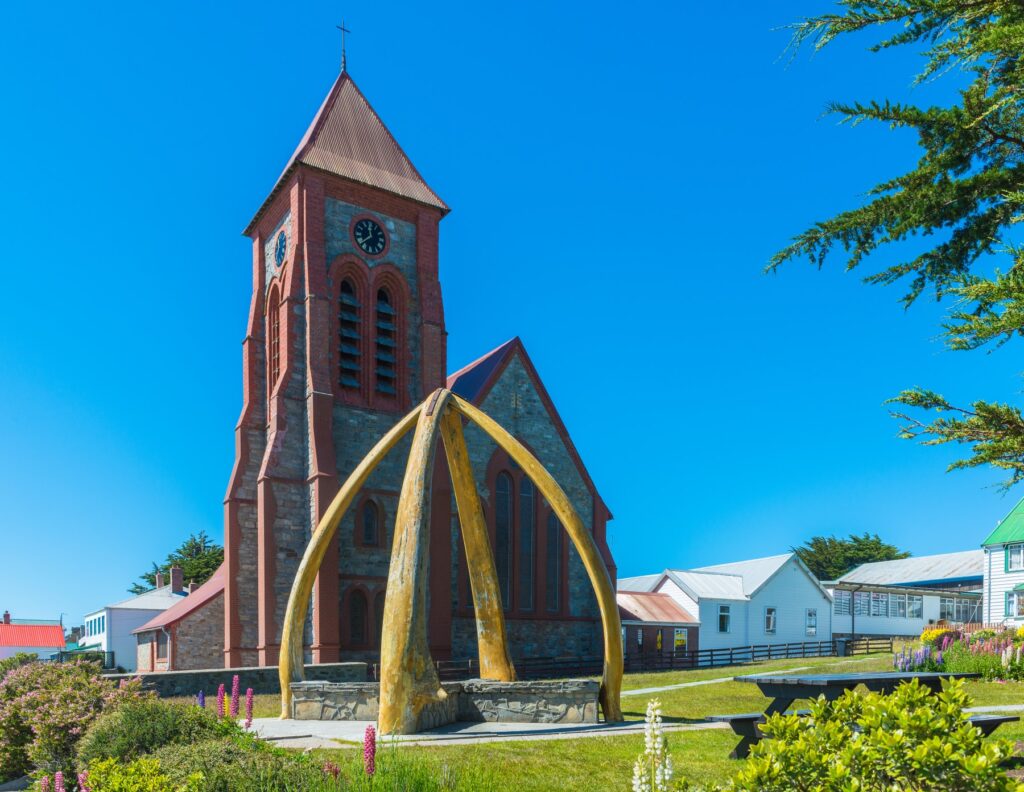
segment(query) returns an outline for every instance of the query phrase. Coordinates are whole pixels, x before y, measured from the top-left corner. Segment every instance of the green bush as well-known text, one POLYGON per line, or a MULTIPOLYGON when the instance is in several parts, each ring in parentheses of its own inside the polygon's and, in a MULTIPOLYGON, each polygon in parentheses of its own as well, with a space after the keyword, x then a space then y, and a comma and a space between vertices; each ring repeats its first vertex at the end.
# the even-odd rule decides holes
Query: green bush
POLYGON ((88 725, 106 708, 126 699, 143 695, 138 683, 127 683, 119 687, 101 677, 97 666, 85 663, 28 663, 7 673, 0 683, 0 779, 17 777, 33 771, 50 776, 60 770, 67 776, 73 776, 76 745, 88 725))
POLYGON ((851 690, 833 703, 820 699, 812 705, 810 717, 772 716, 761 729, 768 738, 755 746, 747 763, 728 789, 785 792, 798 788, 831 791, 887 792, 891 790, 918 790, 922 792, 999 792, 1024 789, 1008 777, 1000 766, 1013 755, 1010 742, 998 740, 985 741, 963 712, 970 702, 960 682, 949 683, 937 698, 915 681, 888 695, 873 693, 861 696, 851 690))
POLYGON ((90 792, 199 792, 202 788, 202 779, 198 776, 193 776, 181 784, 173 782, 162 770, 158 760, 151 758, 141 758, 130 763, 121 763, 114 759, 101 759, 90 763, 86 782, 90 792))
POLYGON ((175 783, 182 786, 198 776, 203 780, 195 788, 204 792, 234 792, 239 789, 248 792, 276 792, 280 790, 296 790, 319 789, 325 780, 322 769, 305 755, 286 752, 256 740, 243 737, 204 741, 192 744, 171 744, 155 752, 152 756, 159 761, 163 772, 175 783))
POLYGON ((234 720, 218 718, 213 712, 188 703, 162 701, 155 698, 131 700, 100 715, 88 729, 78 745, 79 766, 89 766, 93 760, 111 758, 123 761, 132 760, 172 743, 190 743, 240 733, 241 729, 234 720))
POLYGON ((19 652, 7 658, 0 660, 0 680, 1 682, 8 672, 14 669, 38 660, 38 655, 34 653, 19 652))

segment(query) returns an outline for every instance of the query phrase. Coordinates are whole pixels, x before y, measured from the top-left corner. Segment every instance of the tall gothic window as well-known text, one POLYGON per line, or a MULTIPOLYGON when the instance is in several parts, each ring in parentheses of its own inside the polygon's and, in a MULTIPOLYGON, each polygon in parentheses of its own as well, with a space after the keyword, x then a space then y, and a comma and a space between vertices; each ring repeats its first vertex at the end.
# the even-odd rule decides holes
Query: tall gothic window
POLYGON ((362 514, 362 543, 364 546, 375 547, 381 544, 380 539, 380 512, 376 502, 369 500, 364 503, 362 514))
POLYGON ((350 644, 354 646, 361 646, 367 643, 368 602, 365 594, 360 589, 355 589, 349 594, 349 632, 350 644))
POLYGON ((388 290, 381 288, 377 292, 376 321, 375 376, 377 392, 391 396, 397 395, 396 359, 397 345, 397 317, 394 302, 388 290))
POLYGON ((561 524, 554 512, 549 512, 546 529, 546 584, 545 589, 547 610, 557 612, 561 607, 560 597, 561 589, 562 554, 563 541, 562 536, 564 532, 561 524))
POLYGON ((362 365, 360 343, 361 306, 353 283, 347 278, 341 282, 338 299, 339 365, 338 377, 340 386, 345 389, 358 390, 360 383, 362 365))
POLYGON ((535 489, 533 484, 528 478, 523 477, 520 484, 519 501, 519 582, 518 590, 519 598, 518 606, 520 610, 532 610, 534 606, 534 568, 535 546, 535 489))
POLYGON ((514 522, 513 509, 513 489, 511 476, 504 471, 497 475, 495 490, 495 559, 499 587, 505 609, 512 608, 512 534, 514 522))
POLYGON ((270 295, 268 309, 268 320, 269 348, 268 352, 269 362, 269 386, 271 391, 277 383, 281 369, 280 340, 280 305, 279 294, 276 288, 272 288, 270 295))

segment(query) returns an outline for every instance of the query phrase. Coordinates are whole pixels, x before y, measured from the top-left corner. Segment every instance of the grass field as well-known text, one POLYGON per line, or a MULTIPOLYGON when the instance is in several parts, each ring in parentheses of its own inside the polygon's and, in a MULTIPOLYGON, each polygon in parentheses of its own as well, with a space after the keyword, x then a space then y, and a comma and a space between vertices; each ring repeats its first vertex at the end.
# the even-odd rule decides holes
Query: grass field
MULTIPOLYGON (((635 756, 642 750, 642 735, 506 742, 453 746, 411 746, 389 747, 385 738, 379 746, 384 762, 388 751, 398 750, 449 778, 451 789, 468 788, 459 778, 472 779, 471 789, 518 790, 525 792, 571 789, 628 789, 635 756)), ((725 681, 621 698, 626 720, 643 719, 648 699, 656 697, 661 701, 665 722, 699 723, 708 715, 762 710, 767 702, 755 686, 730 679, 737 675, 802 668, 801 674, 826 670, 844 673, 891 669, 891 655, 883 654, 846 658, 815 658, 771 661, 735 667, 627 675, 624 680, 624 691, 720 679, 725 681)), ((725 782, 742 764, 727 757, 737 739, 728 729, 670 732, 668 740, 677 776, 696 782, 725 782)), ((967 689, 976 705, 1024 704, 1024 683, 967 682, 967 689)), ((278 696, 256 696, 256 717, 277 716, 280 707, 278 696)), ((996 731, 999 738, 1024 741, 1024 724, 1011 724, 996 731)), ((339 746, 338 751, 321 751, 325 758, 351 755, 353 746, 339 746)))

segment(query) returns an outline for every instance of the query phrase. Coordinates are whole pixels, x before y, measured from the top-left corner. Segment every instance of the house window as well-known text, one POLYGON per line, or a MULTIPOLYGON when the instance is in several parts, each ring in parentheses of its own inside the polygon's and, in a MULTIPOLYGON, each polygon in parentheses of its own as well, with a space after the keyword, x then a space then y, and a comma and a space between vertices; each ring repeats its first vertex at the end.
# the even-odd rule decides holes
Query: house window
POLYGON ((1005 567, 1006 571, 1017 571, 1024 570, 1024 544, 1017 544, 1013 545, 1008 545, 1005 550, 1005 556, 1006 562, 1005 567))
POLYGON ((512 557, 513 501, 513 489, 511 476, 505 472, 500 472, 496 478, 495 491, 495 559, 499 588, 505 609, 509 609, 512 604, 511 582, 512 578, 512 557))
POLYGON ((364 503, 362 514, 362 545, 370 547, 375 547, 380 545, 380 513, 377 505, 373 500, 369 500, 364 503))
POLYGON ((397 315, 391 295, 386 289, 379 289, 377 295, 376 318, 376 345, 375 360, 376 392, 390 396, 397 395, 396 357, 397 351, 397 315))
POLYGON ((674 651, 681 651, 685 652, 687 650, 688 636, 688 630, 685 628, 674 628, 674 651))
POLYGON ((731 623, 730 606, 726 605, 720 605, 718 615, 718 633, 729 633, 731 628, 731 623))
POLYGON ((940 610, 939 619, 945 621, 955 621, 956 616, 955 611, 955 601, 951 598, 944 598, 940 598, 940 610))
POLYGON ((907 614, 907 604, 906 595, 900 594, 889 594, 889 616, 896 618, 906 618, 907 614))
POLYGON ((169 641, 167 633, 160 629, 158 629, 156 633, 156 658, 159 660, 166 660, 168 657, 168 647, 169 641))
POLYGON ((361 590, 354 589, 349 596, 349 631, 350 645, 361 646, 367 644, 367 616, 368 604, 366 596, 361 590))
POLYGON ((870 615, 870 595, 866 592, 855 592, 853 599, 853 608, 855 616, 866 616, 870 615))
POLYGON ((563 531, 562 526, 554 512, 549 512, 546 528, 546 537, 545 604, 547 611, 559 612, 561 606, 560 590, 561 586, 563 531))
POLYGON ((884 617, 888 615, 888 595, 883 593, 871 593, 871 607, 870 616, 880 616, 884 617))
POLYGON ((851 592, 843 590, 836 590, 833 592, 834 600, 834 608, 836 615, 850 615, 852 607, 852 599, 851 592))
POLYGON ((269 348, 268 352, 269 362, 269 386, 271 390, 276 386, 281 372, 280 335, 280 301, 276 287, 272 287, 268 309, 268 322, 269 348))
POLYGON ((661 652, 663 645, 663 629, 658 629, 656 633, 656 648, 658 652, 661 652))
POLYGON ((805 612, 805 631, 807 636, 813 636, 817 634, 817 610, 814 608, 808 608, 805 612))
POLYGON ((529 479, 524 477, 520 482, 519 503, 519 585, 518 589, 519 601, 518 605, 521 610, 534 610, 535 522, 535 487, 529 479))
POLYGON ((909 595, 907 599, 907 614, 908 618, 919 619, 923 619, 923 597, 920 595, 909 595))
POLYGON ((764 613, 764 632, 767 634, 776 634, 777 613, 777 609, 774 607, 766 607, 764 613))
POLYGON ((637 645, 638 649, 642 649, 643 645, 643 627, 637 627, 637 645))
POLYGON ((339 384, 343 389, 356 390, 360 387, 362 365, 360 343, 361 307, 356 290, 351 280, 347 278, 342 281, 339 291, 338 303, 339 363, 338 378, 339 384))

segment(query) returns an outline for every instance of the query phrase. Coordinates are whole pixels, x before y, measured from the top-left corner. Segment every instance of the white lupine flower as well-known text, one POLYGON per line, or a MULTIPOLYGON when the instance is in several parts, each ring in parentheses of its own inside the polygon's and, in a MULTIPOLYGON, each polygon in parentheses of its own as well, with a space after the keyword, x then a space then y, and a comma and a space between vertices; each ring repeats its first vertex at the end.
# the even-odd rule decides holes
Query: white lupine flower
POLYGON ((668 753, 666 740, 662 732, 662 713, 659 700, 650 700, 647 707, 644 732, 644 752, 637 759, 634 766, 632 785, 633 792, 668 792, 673 773, 671 759, 668 753))

